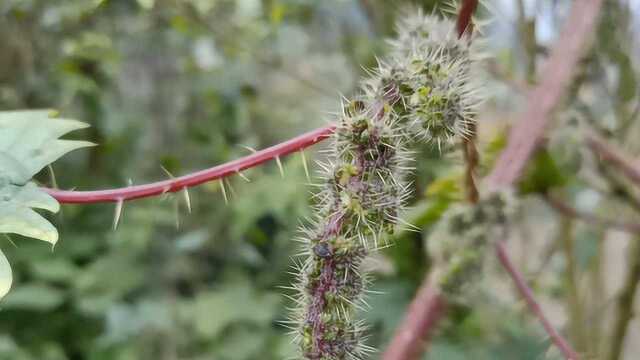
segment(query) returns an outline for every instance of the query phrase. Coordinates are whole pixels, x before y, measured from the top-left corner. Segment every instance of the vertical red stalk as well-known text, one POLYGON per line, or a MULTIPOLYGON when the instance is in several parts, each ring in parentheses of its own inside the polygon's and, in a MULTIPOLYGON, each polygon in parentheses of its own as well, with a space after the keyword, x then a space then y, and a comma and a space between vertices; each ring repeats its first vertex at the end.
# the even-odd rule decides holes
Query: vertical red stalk
POLYGON ((500 155, 495 166, 486 180, 491 191, 512 185, 519 177, 530 156, 542 138, 546 126, 555 107, 561 102, 568 86, 572 81, 578 62, 583 55, 597 18, 603 0, 580 0, 573 3, 570 15, 559 38, 552 50, 549 58, 542 71, 542 79, 529 95, 527 106, 518 123, 514 126, 509 135, 507 146, 500 155))
MULTIPOLYGON (((465 184, 467 200, 473 204, 479 202, 479 192, 475 180, 476 170, 479 163, 479 154, 476 146, 477 126, 473 121, 469 126, 469 132, 468 136, 464 137, 462 141, 463 152, 465 164, 465 184)), ((474 14, 478 4, 478 0, 468 0, 463 2, 459 12, 456 25, 459 38, 462 38, 466 33, 469 37, 473 30, 472 14, 474 14)))
POLYGON ((456 25, 457 26, 458 36, 461 37, 466 33, 470 34, 473 30, 472 16, 474 14, 478 4, 478 0, 465 0, 462 4, 458 14, 456 25))
POLYGON ((382 357, 383 360, 400 360, 417 359, 421 353, 424 347, 424 343, 430 338, 438 323, 445 314, 446 302, 444 298, 435 286, 433 286, 430 280, 426 279, 409 307, 406 315, 401 327, 397 330, 395 336, 382 357))

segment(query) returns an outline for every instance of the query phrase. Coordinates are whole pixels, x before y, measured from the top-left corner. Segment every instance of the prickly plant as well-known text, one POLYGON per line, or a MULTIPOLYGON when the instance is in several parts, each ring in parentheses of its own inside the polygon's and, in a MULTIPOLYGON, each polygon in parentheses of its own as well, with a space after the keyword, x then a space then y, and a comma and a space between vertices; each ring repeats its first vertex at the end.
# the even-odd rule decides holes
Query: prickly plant
POLYGON ((473 59, 469 39, 458 39, 453 22, 434 16, 425 16, 418 10, 397 25, 398 37, 390 42, 390 55, 381 61, 363 82, 357 95, 351 100, 343 101, 327 162, 321 165, 324 183, 316 196, 315 214, 302 231, 303 259, 297 269, 299 278, 294 288, 300 293, 294 296, 298 307, 290 323, 300 347, 301 357, 312 360, 360 359, 372 348, 364 344, 365 327, 356 317, 357 310, 365 304, 363 296, 368 280, 362 268, 363 258, 386 243, 386 239, 400 221, 399 215, 411 191, 405 175, 411 170, 411 153, 407 147, 414 141, 427 141, 440 147, 466 135, 474 116, 477 101, 470 75, 470 67, 473 59))
POLYGON ((505 190, 481 199, 477 204, 457 204, 452 206, 445 212, 428 239, 428 249, 433 261, 434 276, 440 289, 449 301, 464 302, 472 298, 471 293, 479 290, 476 279, 483 273, 483 269, 486 258, 486 251, 492 243, 493 239, 500 238, 508 221, 517 210, 517 202, 511 190, 505 190))

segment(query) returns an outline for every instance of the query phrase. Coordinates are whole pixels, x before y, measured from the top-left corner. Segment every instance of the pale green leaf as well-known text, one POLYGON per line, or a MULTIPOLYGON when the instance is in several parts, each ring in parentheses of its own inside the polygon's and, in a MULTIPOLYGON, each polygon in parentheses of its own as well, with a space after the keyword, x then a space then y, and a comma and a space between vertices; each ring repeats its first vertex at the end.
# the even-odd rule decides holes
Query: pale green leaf
POLYGON ((56 212, 60 209, 57 201, 29 181, 39 171, 66 153, 93 144, 83 141, 62 140, 58 138, 72 131, 84 128, 89 125, 74 120, 51 118, 53 112, 48 110, 27 110, 25 111, 10 111, 0 112, 0 233, 14 233, 43 240, 55 244, 58 238, 58 233, 54 226, 33 210, 33 208, 56 212))
POLYGON ((26 285, 18 286, 5 298, 1 306, 6 309, 26 309, 40 311, 46 311, 54 309, 64 301, 64 293, 60 290, 44 283, 34 283, 26 285))
POLYGON ((6 295, 9 291, 11 287, 12 281, 12 271, 9 263, 7 259, 0 249, 0 299, 6 295))
POLYGON ((8 184, 0 188, 0 233, 13 233, 46 241, 52 244, 56 244, 58 237, 58 233, 55 227, 31 208, 37 208, 55 212, 59 211, 59 205, 55 199, 37 187, 34 183, 30 182, 23 186, 19 186, 8 184))
POLYGON ((59 211, 59 203, 51 196, 36 186, 32 181, 23 186, 8 185, 4 187, 0 188, 0 201, 9 199, 26 207, 41 209, 53 212, 59 211))
POLYGON ((223 334, 224 330, 234 323, 243 322, 251 323, 255 326, 264 326, 272 321, 279 304, 279 298, 273 293, 256 294, 244 280, 238 280, 238 282, 212 291, 208 291, 198 295, 193 302, 185 305, 182 310, 182 317, 195 325, 196 332, 204 338, 211 339, 223 334))
POLYGON ((0 185, 9 183, 14 184, 19 184, 23 183, 30 178, 29 171, 28 169, 24 167, 21 163, 10 154, 0 151, 0 185))
POLYGON ((52 111, 47 110, 29 110, 25 111, 14 111, 0 112, 0 162, 0 177, 5 173, 9 174, 10 181, 15 184, 23 184, 43 168, 66 153, 79 148, 93 145, 92 143, 84 141, 60 140, 59 137, 69 132, 87 127, 87 124, 75 120, 51 118, 52 111), (20 167, 16 167, 16 162, 20 167))

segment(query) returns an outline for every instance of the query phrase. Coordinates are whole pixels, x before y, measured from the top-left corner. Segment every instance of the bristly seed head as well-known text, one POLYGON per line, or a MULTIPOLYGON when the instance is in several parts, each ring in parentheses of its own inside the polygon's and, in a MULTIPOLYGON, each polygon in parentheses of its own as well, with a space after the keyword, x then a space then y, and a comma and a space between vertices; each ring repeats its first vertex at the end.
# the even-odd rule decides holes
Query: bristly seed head
POLYGON ((363 344, 365 328, 355 319, 356 311, 363 307, 362 295, 368 281, 360 265, 369 252, 383 246, 388 234, 393 232, 410 190, 405 178, 409 171, 411 158, 407 145, 416 139, 428 141, 438 145, 465 136, 475 113, 476 101, 470 79, 471 52, 468 40, 459 40, 455 35, 455 25, 450 21, 418 12, 399 23, 397 39, 390 42, 392 49, 390 56, 380 63, 369 79, 363 81, 360 92, 353 100, 344 102, 334 135, 330 159, 323 167, 324 186, 316 197, 315 215, 310 219, 310 225, 302 230, 306 261, 299 266, 298 283, 300 310, 291 321, 297 325, 297 337, 303 358, 311 360, 332 360, 359 359, 372 349, 363 344))

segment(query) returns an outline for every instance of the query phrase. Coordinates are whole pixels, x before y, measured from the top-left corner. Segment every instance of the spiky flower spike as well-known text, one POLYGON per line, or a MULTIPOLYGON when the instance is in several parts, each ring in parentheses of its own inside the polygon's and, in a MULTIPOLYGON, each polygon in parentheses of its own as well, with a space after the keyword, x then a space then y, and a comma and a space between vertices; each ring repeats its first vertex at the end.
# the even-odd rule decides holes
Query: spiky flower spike
POLYGON ((481 200, 476 204, 458 204, 450 207, 440 220, 428 240, 429 253, 432 257, 434 273, 440 289, 449 301, 463 302, 473 298, 472 293, 479 290, 477 279, 482 274, 488 246, 494 241, 504 236, 505 226, 518 210, 518 204, 512 190, 510 189, 495 193, 481 200))
POLYGON ((405 146, 415 138, 430 140, 438 145, 457 136, 464 136, 473 111, 468 75, 470 62, 467 41, 454 39, 455 27, 450 21, 418 14, 398 26, 398 40, 392 43, 393 51, 385 61, 381 61, 369 80, 364 81, 359 95, 353 100, 344 102, 333 140, 329 162, 323 165, 325 182, 323 189, 317 194, 318 202, 310 225, 303 230, 304 255, 306 259, 299 267, 299 280, 296 287, 302 294, 295 299, 301 307, 293 321, 303 358, 313 360, 361 359, 370 348, 363 344, 363 325, 354 319, 356 310, 363 304, 362 295, 367 279, 360 266, 369 251, 377 249, 397 223, 399 213, 410 191, 405 179, 411 157, 405 146))

